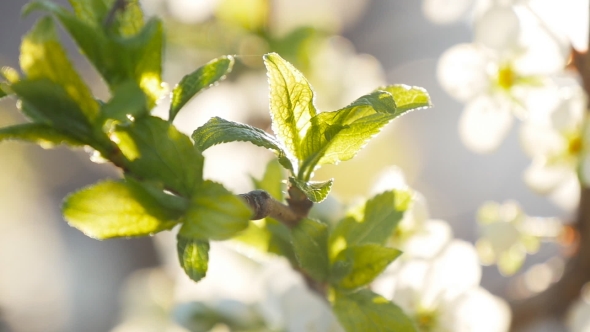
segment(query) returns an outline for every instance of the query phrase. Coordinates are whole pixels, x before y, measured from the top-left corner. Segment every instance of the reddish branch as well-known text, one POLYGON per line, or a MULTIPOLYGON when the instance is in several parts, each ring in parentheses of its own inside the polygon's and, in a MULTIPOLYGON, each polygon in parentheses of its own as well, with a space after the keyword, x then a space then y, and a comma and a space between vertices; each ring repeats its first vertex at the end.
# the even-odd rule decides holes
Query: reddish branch
MULTIPOLYGON (((576 223, 573 225, 579 234, 579 246, 575 255, 568 261, 562 278, 545 291, 529 298, 511 303, 513 315, 511 330, 516 331, 521 330, 531 324, 547 318, 563 319, 568 309, 580 296, 582 287, 590 281, 590 189, 582 188, 578 213, 576 223)), ((582 53, 574 51, 572 63, 581 75, 585 92, 590 96, 590 57, 588 52, 582 53)))

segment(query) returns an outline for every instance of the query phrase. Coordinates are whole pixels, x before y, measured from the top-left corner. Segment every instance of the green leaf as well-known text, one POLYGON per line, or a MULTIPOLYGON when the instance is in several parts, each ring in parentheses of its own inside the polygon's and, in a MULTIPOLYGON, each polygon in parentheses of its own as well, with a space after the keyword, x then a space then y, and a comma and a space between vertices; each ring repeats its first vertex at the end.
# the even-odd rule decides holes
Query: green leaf
MULTIPOLYGON (((275 53, 271 53, 264 56, 264 61, 268 74, 270 89, 270 108, 272 119, 272 127, 279 140, 287 149, 290 154, 300 160, 304 160, 301 148, 306 134, 310 127, 310 120, 317 112, 313 102, 314 94, 312 89, 305 77, 295 67, 275 53)), ((297 172, 298 165, 294 165, 297 172)), ((289 159, 294 160, 291 156, 289 159)))
POLYGON ((344 293, 336 292, 333 301, 333 309, 340 322, 346 331, 353 332, 359 331, 376 332, 387 332, 391 331, 400 332, 415 332, 417 331, 411 319, 396 305, 382 297, 368 290, 361 290, 355 293, 344 293))
POLYGON ((98 102, 93 98, 92 94, 73 67, 68 58, 58 39, 54 24, 51 18, 45 17, 40 20, 35 26, 23 39, 21 47, 20 63, 23 71, 29 80, 47 79, 63 87, 67 94, 78 106, 87 119, 92 121, 98 116, 99 108, 98 102))
POLYGON ((184 237, 182 233, 179 233, 177 237, 177 250, 180 263, 186 274, 194 281, 198 281, 205 277, 208 269, 209 253, 210 246, 208 241, 184 237))
MULTIPOLYGON (((99 27, 93 21, 92 14, 83 14, 94 10, 94 0, 85 0, 81 4, 84 8, 79 10, 82 14, 77 17, 63 8, 47 1, 34 2, 25 9, 25 14, 35 10, 42 10, 47 11, 55 15, 73 38, 83 53, 106 81, 112 91, 116 90, 117 86, 133 79, 148 96, 148 110, 153 107, 164 91, 161 85, 161 70, 163 43, 163 32, 162 23, 156 19, 152 19, 145 24, 138 33, 131 36, 126 34, 137 29, 139 20, 144 20, 137 17, 139 8, 135 1, 131 2, 132 7, 128 14, 117 14, 122 20, 125 15, 134 16, 126 27, 124 23, 118 28, 127 31, 121 35, 107 33, 102 27, 102 20, 99 27)), ((104 14, 97 13, 97 18, 103 20, 99 16, 104 14)))
POLYGON ((113 119, 124 122, 130 120, 129 117, 133 118, 140 117, 149 113, 147 106, 146 96, 142 89, 138 86, 136 82, 130 80, 116 87, 111 98, 102 108, 102 114, 103 120, 109 119, 113 119))
POLYGON ((340 252, 336 258, 334 263, 337 267, 345 265, 349 266, 349 271, 343 276, 332 279, 332 283, 337 287, 345 289, 352 290, 368 284, 384 271, 386 267, 398 257, 402 253, 399 250, 374 244, 367 244, 363 245, 351 246, 340 252))
POLYGON ((97 26, 102 23, 109 10, 109 4, 117 0, 106 1, 104 0, 69 0, 70 4, 74 10, 74 12, 78 18, 88 23, 94 24, 97 26))
POLYGON ((25 124, 14 125, 9 127, 0 128, 0 141, 9 140, 15 140, 31 142, 38 144, 45 148, 50 148, 60 144, 66 144, 72 146, 81 146, 85 144, 73 138, 63 134, 54 128, 48 125, 36 123, 27 123, 25 124))
POLYGON ((170 229, 177 224, 180 215, 178 211, 168 208, 136 182, 128 181, 116 181, 108 180, 83 189, 68 196, 64 201, 62 208, 64 216, 70 225, 80 230, 89 237, 100 239, 105 239, 119 237, 129 237, 150 235, 160 231, 170 229))
POLYGON ((302 219, 292 230, 293 245, 297 259, 301 267, 313 278, 318 281, 323 281, 327 279, 329 275, 329 271, 330 263, 328 255, 328 230, 327 225, 311 219, 302 219))
POLYGON ((400 84, 377 88, 379 90, 389 92, 393 97, 397 106, 397 114, 400 115, 408 111, 430 107, 432 106, 430 97, 426 90, 420 87, 411 86, 400 84))
POLYGON ((354 214, 350 214, 337 224, 330 237, 330 257, 334 258, 341 251, 348 247, 365 244, 373 244, 384 245, 388 238, 392 236, 394 230, 403 216, 404 211, 407 209, 409 195, 402 191, 386 191, 368 200, 361 210, 354 214))
POLYGON ((185 215, 185 221, 181 229, 182 235, 193 239, 201 239, 224 240, 230 238, 246 228, 252 212, 245 202, 227 190, 220 184, 210 181, 205 181, 195 189, 195 193, 191 200, 189 209, 185 215))
POLYGON ((231 71, 234 63, 233 57, 229 56, 226 56, 214 59, 190 74, 184 76, 172 92, 172 98, 169 113, 169 121, 172 122, 182 107, 194 96, 201 91, 210 87, 217 82, 224 79, 231 71))
POLYGON ((293 177, 289 177, 290 183, 298 188, 314 203, 318 203, 324 200, 329 194, 333 183, 333 179, 323 182, 307 182, 297 179, 293 177))
POLYGON ((309 179, 316 167, 325 164, 334 164, 351 159, 367 144, 368 140, 380 132, 382 128, 398 115, 396 105, 390 93, 381 91, 377 91, 361 97, 350 105, 338 111, 321 113, 311 119, 311 127, 305 138, 302 153, 304 159, 302 163, 300 173, 303 179, 309 179))
POLYGON ((122 153, 129 161, 128 169, 135 175, 145 180, 161 181, 167 189, 172 190, 187 198, 193 194, 195 187, 199 185, 202 180, 202 175, 204 158, 194 146, 188 137, 180 132, 172 125, 166 121, 152 116, 138 118, 132 123, 117 126, 112 135, 113 139, 119 147, 122 153))
POLYGON ((204 151, 211 146, 223 143, 239 141, 248 142, 258 146, 273 150, 277 153, 280 163, 287 169, 293 171, 291 161, 287 158, 284 150, 279 142, 273 137, 262 130, 248 125, 230 121, 217 117, 213 117, 206 123, 193 132, 192 136, 196 146, 202 151, 204 151))
POLYGON ((23 102, 21 110, 34 121, 48 125, 69 136, 86 144, 90 144, 94 140, 92 126, 78 105, 71 97, 62 86, 47 79, 40 79, 36 80, 22 80, 11 85, 14 92, 20 97, 23 102))

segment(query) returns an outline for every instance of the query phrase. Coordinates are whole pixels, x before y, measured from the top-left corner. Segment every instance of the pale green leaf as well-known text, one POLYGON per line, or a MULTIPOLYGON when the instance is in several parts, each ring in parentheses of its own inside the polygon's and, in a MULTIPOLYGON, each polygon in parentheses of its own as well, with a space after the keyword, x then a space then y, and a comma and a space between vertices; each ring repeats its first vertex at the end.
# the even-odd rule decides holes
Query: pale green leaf
POLYGON ((50 148, 60 144, 66 144, 72 146, 81 146, 85 144, 77 140, 62 133, 51 126, 38 123, 27 123, 0 128, 0 141, 9 140, 13 140, 24 141, 38 144, 45 148, 50 148))
POLYGON ((368 140, 380 132, 382 128, 397 116, 396 105, 390 93, 378 91, 361 97, 350 105, 338 111, 321 113, 311 119, 311 128, 306 135, 302 149, 304 160, 301 165, 300 174, 303 179, 309 179, 315 168, 323 164, 334 164, 351 159, 367 144, 368 140))
POLYGON ((201 91, 210 87, 217 82, 224 79, 231 71, 233 67, 234 61, 233 57, 229 56, 225 56, 212 60, 195 71, 183 77, 181 81, 175 87, 172 92, 171 103, 169 113, 169 121, 172 122, 180 110, 190 99, 201 91))
POLYGON ((341 251, 350 246, 374 243, 372 244, 384 245, 388 238, 392 236, 395 229, 403 216, 403 214, 407 207, 407 196, 403 192, 387 191, 372 198, 366 202, 362 210, 357 213, 349 215, 339 222, 332 232, 330 239, 330 257, 335 257, 341 251))
POLYGON ((273 137, 262 130, 248 125, 230 121, 217 117, 213 117, 206 123, 195 130, 192 136, 196 146, 202 151, 214 145, 222 143, 239 141, 248 142, 258 146, 273 150, 277 153, 280 162, 286 168, 293 171, 291 161, 286 157, 285 152, 279 142, 273 137))
POLYGON ((398 84, 378 88, 377 90, 389 92, 394 98, 397 108, 396 114, 400 115, 408 111, 430 107, 432 106, 430 97, 426 90, 420 87, 410 86, 402 84, 398 84))
POLYGON ((68 59, 67 56, 58 39, 52 19, 48 17, 44 17, 35 26, 23 39, 21 46, 20 63, 23 71, 29 80, 47 79, 57 84, 61 85, 74 102, 78 105, 85 116, 92 121, 98 116, 99 108, 98 102, 94 99, 89 89, 82 80, 68 59))
POLYGON ((348 265, 349 269, 346 274, 332 279, 332 283, 336 286, 340 288, 352 290, 368 284, 384 271, 384 269, 400 255, 401 251, 393 248, 389 248, 374 244, 366 244, 364 245, 357 245, 349 247, 339 253, 335 260, 334 265, 337 266, 348 265))
POLYGON ((285 186, 284 182, 285 174, 284 170, 276 159, 271 159, 267 164, 263 176, 260 180, 253 178, 252 179, 255 188, 257 189, 264 190, 270 194, 270 196, 280 201, 282 201, 284 197, 285 186))
MULTIPOLYGON (((300 160, 304 160, 301 148, 305 136, 310 127, 310 120, 318 112, 313 104, 314 92, 302 73, 297 70, 293 65, 283 59, 277 53, 272 53, 264 55, 264 62, 267 69, 270 88, 270 110, 272 118, 272 127, 279 140, 287 149, 290 154, 300 160)), ((299 166, 294 165, 296 169, 299 166)))
POLYGON ((135 182, 125 181, 113 181, 109 180, 85 188, 72 194, 65 199, 62 208, 64 216, 70 225, 80 230, 85 234, 93 238, 102 239, 121 237, 145 236, 172 228, 178 221, 180 215, 178 211, 168 208, 135 182))
POLYGON ((330 263, 328 253, 328 230, 327 225, 317 221, 309 219, 302 219, 292 230, 292 239, 296 257, 302 269, 308 273, 313 278, 318 281, 324 281, 329 277, 330 263))
POLYGON ((252 212, 245 202, 238 197, 227 190, 220 184, 210 181, 203 181, 195 190, 194 195, 191 199, 190 206, 185 216, 185 221, 181 229, 183 236, 195 239, 201 239, 224 240, 230 238, 246 228, 252 212))
POLYGON ((324 200, 329 194, 333 183, 333 178, 327 181, 321 182, 307 182, 297 179, 293 177, 289 177, 290 183, 295 186, 299 189, 306 195, 308 199, 315 203, 318 203, 324 200))
POLYGON ((189 138, 165 120, 151 116, 137 118, 133 123, 120 125, 115 128, 112 137, 125 157, 129 161, 128 168, 133 174, 146 180, 161 181, 167 189, 172 190, 186 197, 191 197, 194 188, 202 181, 203 165, 204 159, 200 152, 193 145, 189 138))
POLYGON ((336 292, 333 301, 333 309, 341 324, 347 332, 352 332, 362 331, 371 332, 417 332, 416 328, 410 318, 396 305, 382 297, 368 290, 361 290, 355 293, 344 293, 336 292))
POLYGON ((210 246, 208 241, 204 240, 187 238, 180 232, 177 237, 177 251, 180 264, 188 276, 194 281, 198 281, 205 277, 208 269, 209 253, 210 246))

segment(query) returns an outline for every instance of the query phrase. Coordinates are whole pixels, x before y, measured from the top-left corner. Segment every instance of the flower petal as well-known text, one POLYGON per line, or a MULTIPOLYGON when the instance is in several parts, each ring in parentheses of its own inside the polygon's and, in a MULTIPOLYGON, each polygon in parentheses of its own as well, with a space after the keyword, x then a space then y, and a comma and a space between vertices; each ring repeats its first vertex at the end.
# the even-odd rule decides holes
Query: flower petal
POLYGON ((508 331, 511 319, 511 313, 507 303, 503 300, 491 294, 481 287, 476 287, 465 293, 447 306, 445 314, 441 318, 441 322, 445 326, 440 330, 445 330, 457 332, 470 332, 474 331, 483 332, 503 332, 508 331))
POLYGON ((524 179, 526 184, 535 191, 541 194, 547 194, 553 191, 564 182, 571 173, 573 173, 573 169, 566 165, 550 165, 543 159, 534 159, 530 166, 524 171, 524 179))
POLYGON ((447 24, 455 22, 465 15, 472 4, 474 0, 424 0, 422 3, 422 11, 425 17, 436 24, 447 24))
POLYGON ((461 101, 467 101, 486 90, 490 83, 490 79, 487 72, 487 68, 492 60, 491 56, 485 51, 483 47, 473 44, 458 44, 445 51, 439 59, 437 70, 437 77, 442 87, 453 97, 461 101))
POLYGON ((459 134, 464 144, 470 149, 479 153, 488 153, 496 149, 505 137, 512 125, 513 121, 513 117, 510 111, 510 107, 506 102, 490 96, 482 96, 467 104, 459 122, 459 134))
POLYGON ((512 6, 505 6, 495 5, 488 9, 485 13, 475 20, 474 24, 475 34, 474 41, 501 52, 512 49, 517 45, 520 29, 519 19, 512 6))

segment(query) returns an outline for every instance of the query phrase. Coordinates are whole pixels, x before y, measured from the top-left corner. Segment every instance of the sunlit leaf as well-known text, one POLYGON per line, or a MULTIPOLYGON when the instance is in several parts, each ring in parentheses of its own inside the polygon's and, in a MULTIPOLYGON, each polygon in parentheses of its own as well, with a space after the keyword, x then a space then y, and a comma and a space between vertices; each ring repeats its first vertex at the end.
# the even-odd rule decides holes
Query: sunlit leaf
POLYGON ((333 284, 340 288, 349 289, 355 289, 366 285, 372 281, 383 272, 385 268, 401 254, 399 250, 374 244, 366 244, 364 245, 351 246, 340 252, 336 258, 334 264, 339 263, 340 266, 345 265, 350 266, 348 271, 345 275, 332 280, 333 284))
MULTIPOLYGON (((270 89, 270 108, 272 119, 272 127, 279 140, 287 149, 290 154, 299 160, 303 160, 303 155, 300 149, 304 138, 310 126, 310 120, 317 112, 313 103, 314 93, 304 75, 275 53, 271 53, 264 56, 264 60, 268 73, 270 89)), ((297 172, 298 165, 293 165, 297 172)))
POLYGON ((335 257, 339 252, 347 247, 364 244, 373 244, 384 245, 388 238, 392 236, 394 230, 401 219, 407 206, 407 196, 403 192, 387 191, 374 197, 367 201, 362 210, 355 214, 351 214, 339 222, 332 232, 330 239, 330 251, 331 257, 335 257))
POLYGON ((20 63, 23 71, 29 80, 47 79, 62 86, 66 92, 89 120, 93 120, 98 116, 99 106, 97 102, 93 97, 90 91, 73 67, 68 58, 58 39, 54 24, 51 18, 45 17, 38 21, 34 28, 24 37, 21 46, 20 63))
POLYGON ((315 167, 324 164, 334 164, 351 159, 367 144, 368 140, 380 132, 382 128, 398 115, 396 105, 390 93, 378 91, 358 99, 350 105, 338 111, 320 113, 311 119, 311 128, 306 135, 302 149, 303 161, 301 167, 305 179, 309 178, 315 167))
POLYGON ((185 216, 185 220, 181 229, 183 236, 195 239, 203 239, 222 240, 230 238, 247 227, 252 212, 245 202, 227 190, 220 184, 210 181, 204 181, 195 189, 195 193, 191 200, 189 208, 185 216))
POLYGON ((172 122, 180 110, 190 99, 201 91, 210 87, 217 82, 224 79, 231 71, 233 67, 234 61, 233 57, 229 56, 225 56, 212 60, 195 71, 183 77, 182 79, 174 89, 172 93, 171 102, 169 113, 169 121, 172 122))
POLYGON ((35 143, 47 148, 53 147, 60 144, 66 144, 72 146, 81 146, 85 144, 73 138, 63 134, 51 126, 37 123, 27 123, 1 128, 0 129, 0 141, 9 140, 14 140, 25 141, 35 143))
POLYGON ((313 278, 319 281, 323 281, 327 279, 329 274, 330 262, 328 256, 328 230, 327 225, 311 219, 302 219, 292 230, 293 245, 297 259, 301 267, 313 278))
POLYGON ((417 331, 413 323, 398 306, 369 290, 361 290, 355 293, 345 293, 335 292, 333 303, 333 309, 340 322, 346 331, 351 332, 363 331, 370 332, 415 332, 417 331))
POLYGON ((164 230, 172 228, 177 222, 180 215, 178 211, 168 208, 161 203, 152 195, 144 190, 143 187, 134 182, 126 181, 113 181, 109 180, 85 188, 72 194, 65 199, 62 208, 64 216, 70 225, 80 230, 88 236, 99 239, 119 237, 146 236, 164 230))
POLYGON ((147 180, 161 181, 167 188, 187 197, 191 196, 195 187, 202 181, 203 157, 187 136, 180 132, 172 125, 166 121, 156 117, 147 116, 137 119, 132 123, 117 126, 112 135, 124 156, 130 161, 128 167, 135 175, 147 180))
POLYGON ((385 91, 391 93, 395 101, 397 108, 396 113, 399 115, 408 111, 424 108, 432 106, 430 97, 426 90, 420 87, 410 86, 401 84, 379 87, 377 90, 385 91))
POLYGON ((280 162, 286 168, 292 171, 292 165, 290 160, 286 157, 285 152, 279 142, 273 137, 262 130, 248 125, 230 121, 217 117, 213 117, 205 124, 195 130, 192 136, 196 146, 202 151, 214 145, 222 143, 240 141, 249 142, 258 146, 273 150, 277 153, 280 162))
POLYGON ((194 281, 198 281, 205 277, 208 269, 209 253, 210 246, 208 241, 205 240, 195 239, 184 237, 182 233, 179 233, 177 237, 177 251, 180 264, 188 276, 194 281))
POLYGON ((324 200, 329 194, 333 183, 333 178, 327 181, 321 182, 307 182, 299 180, 291 176, 289 179, 292 185, 296 186, 298 188, 314 203, 318 203, 324 200))
POLYGON ((221 20, 235 25, 236 24, 252 32, 261 32, 268 25, 269 9, 269 3, 264 0, 221 0, 216 8, 216 16, 221 20))

